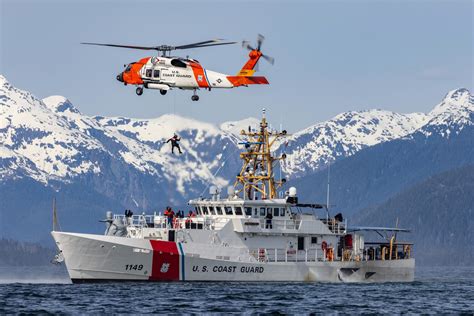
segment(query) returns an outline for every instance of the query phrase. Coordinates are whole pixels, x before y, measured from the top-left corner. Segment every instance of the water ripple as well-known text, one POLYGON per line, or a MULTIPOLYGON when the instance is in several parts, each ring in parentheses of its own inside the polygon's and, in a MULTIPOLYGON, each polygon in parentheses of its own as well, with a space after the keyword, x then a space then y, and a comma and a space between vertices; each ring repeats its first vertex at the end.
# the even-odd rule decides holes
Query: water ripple
POLYGON ((427 314, 450 313, 465 313, 472 314, 474 310, 474 268, 427 268, 417 269, 417 279, 414 283, 360 284, 279 283, 247 283, 229 282, 223 283, 201 282, 179 283, 121 283, 76 285, 68 284, 38 283, 10 283, 0 284, 0 314, 8 313, 71 314, 92 314, 201 313, 234 313, 309 314, 313 313, 334 314, 359 314, 376 313, 380 314, 421 313, 427 314))

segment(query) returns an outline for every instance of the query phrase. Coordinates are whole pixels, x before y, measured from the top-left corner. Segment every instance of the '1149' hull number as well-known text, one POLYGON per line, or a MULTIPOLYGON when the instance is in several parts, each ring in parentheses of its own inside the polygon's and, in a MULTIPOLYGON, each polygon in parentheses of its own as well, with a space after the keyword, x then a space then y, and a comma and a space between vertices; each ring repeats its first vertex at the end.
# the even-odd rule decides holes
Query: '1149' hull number
POLYGON ((136 265, 138 264, 132 265, 128 265, 128 263, 125 267, 125 270, 129 271, 133 270, 140 271, 143 269, 143 265, 142 264, 136 265))

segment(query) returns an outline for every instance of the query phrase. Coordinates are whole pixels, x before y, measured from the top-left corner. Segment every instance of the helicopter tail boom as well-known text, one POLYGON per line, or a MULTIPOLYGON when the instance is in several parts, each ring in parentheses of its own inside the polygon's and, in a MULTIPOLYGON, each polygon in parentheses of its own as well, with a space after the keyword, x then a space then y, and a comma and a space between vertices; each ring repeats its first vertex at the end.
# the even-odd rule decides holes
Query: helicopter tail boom
POLYGON ((249 59, 236 76, 252 76, 255 72, 255 68, 260 58, 263 54, 259 51, 255 50, 252 50, 249 54, 249 59))
POLYGON ((245 76, 240 75, 236 76, 228 76, 227 79, 231 82, 234 87, 251 85, 256 84, 269 84, 268 80, 265 77, 261 76, 245 76))

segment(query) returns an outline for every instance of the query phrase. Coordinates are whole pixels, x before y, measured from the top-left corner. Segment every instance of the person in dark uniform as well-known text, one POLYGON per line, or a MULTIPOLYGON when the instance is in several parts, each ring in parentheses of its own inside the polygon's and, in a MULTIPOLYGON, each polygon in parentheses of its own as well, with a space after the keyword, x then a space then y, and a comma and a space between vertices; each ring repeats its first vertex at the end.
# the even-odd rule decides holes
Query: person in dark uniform
POLYGON ((272 211, 268 211, 265 217, 266 221, 266 229, 272 229, 272 222, 273 216, 271 212, 272 211))
POLYGON ((169 139, 165 142, 167 143, 171 142, 172 148, 172 154, 174 154, 174 148, 176 147, 181 155, 182 153, 180 146, 178 142, 181 140, 179 136, 178 138, 178 135, 174 134, 172 138, 169 139))

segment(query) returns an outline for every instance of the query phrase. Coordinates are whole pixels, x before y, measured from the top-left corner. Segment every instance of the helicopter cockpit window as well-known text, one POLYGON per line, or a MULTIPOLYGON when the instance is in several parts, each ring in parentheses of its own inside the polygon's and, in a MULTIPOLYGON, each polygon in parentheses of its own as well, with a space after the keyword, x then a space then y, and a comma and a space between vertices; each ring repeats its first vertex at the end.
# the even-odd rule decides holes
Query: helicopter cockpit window
POLYGON ((171 65, 175 66, 176 67, 186 68, 186 64, 182 61, 178 59, 172 59, 171 61, 171 65))
POLYGON ((125 72, 127 72, 131 70, 132 64, 128 64, 125 70, 125 72))

